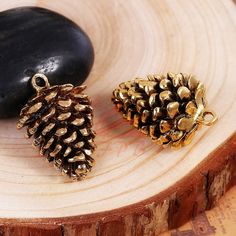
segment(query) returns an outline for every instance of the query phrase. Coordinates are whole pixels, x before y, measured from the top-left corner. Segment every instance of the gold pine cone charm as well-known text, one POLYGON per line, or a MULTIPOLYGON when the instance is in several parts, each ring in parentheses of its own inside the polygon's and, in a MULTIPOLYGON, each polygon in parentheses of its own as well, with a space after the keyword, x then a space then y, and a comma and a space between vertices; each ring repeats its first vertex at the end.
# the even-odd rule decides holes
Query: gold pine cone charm
POLYGON ((205 98, 205 90, 203 85, 200 81, 196 80, 194 76, 190 75, 169 73, 166 75, 151 75, 146 79, 137 78, 134 80, 121 83, 118 88, 113 91, 112 101, 116 106, 118 111, 122 112, 124 118, 131 122, 132 125, 143 133, 150 136, 154 142, 165 147, 169 145, 173 148, 179 148, 190 143, 197 129, 198 129, 203 125, 211 126, 217 119, 215 113, 207 110, 207 104, 205 98))
POLYGON ((29 139, 32 135, 34 137, 33 146, 39 147, 41 155, 45 155, 48 161, 53 163, 62 173, 67 175, 73 179, 78 180, 86 176, 87 172, 91 171, 94 160, 91 156, 95 148, 94 140, 95 136, 95 133, 92 129, 93 115, 93 110, 91 106, 91 102, 87 95, 81 93, 85 88, 85 86, 79 86, 75 87, 70 84, 58 85, 50 87, 47 77, 42 74, 35 74, 31 80, 32 86, 36 89, 37 93, 23 108, 20 114, 20 118, 17 124, 18 129, 27 126, 26 135, 29 139))

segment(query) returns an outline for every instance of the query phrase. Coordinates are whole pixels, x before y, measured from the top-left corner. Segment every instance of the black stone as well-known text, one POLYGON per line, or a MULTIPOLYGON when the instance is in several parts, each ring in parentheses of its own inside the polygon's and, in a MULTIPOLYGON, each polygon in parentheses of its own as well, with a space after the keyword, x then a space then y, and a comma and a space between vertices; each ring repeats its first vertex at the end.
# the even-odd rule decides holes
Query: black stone
POLYGON ((94 51, 90 40, 83 30, 72 21, 59 14, 46 9, 34 7, 22 7, 0 12, 0 118, 17 116, 20 110, 27 101, 35 92, 31 85, 30 80, 35 73, 44 73, 48 78, 51 85, 69 83, 76 85, 82 84, 90 72, 94 59, 94 51))

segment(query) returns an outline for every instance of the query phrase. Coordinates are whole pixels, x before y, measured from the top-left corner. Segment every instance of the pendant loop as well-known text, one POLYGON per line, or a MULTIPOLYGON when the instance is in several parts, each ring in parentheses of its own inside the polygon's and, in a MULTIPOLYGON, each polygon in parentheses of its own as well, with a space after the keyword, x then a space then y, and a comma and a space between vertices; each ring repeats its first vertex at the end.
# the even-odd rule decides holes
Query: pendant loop
POLYGON ((31 83, 34 89, 38 92, 43 89, 45 88, 49 88, 50 86, 48 79, 44 74, 38 73, 34 75, 31 80, 31 83))
POLYGON ((218 119, 218 118, 215 112, 211 111, 209 111, 205 110, 202 115, 201 125, 202 124, 206 126, 210 126, 214 124, 218 119))

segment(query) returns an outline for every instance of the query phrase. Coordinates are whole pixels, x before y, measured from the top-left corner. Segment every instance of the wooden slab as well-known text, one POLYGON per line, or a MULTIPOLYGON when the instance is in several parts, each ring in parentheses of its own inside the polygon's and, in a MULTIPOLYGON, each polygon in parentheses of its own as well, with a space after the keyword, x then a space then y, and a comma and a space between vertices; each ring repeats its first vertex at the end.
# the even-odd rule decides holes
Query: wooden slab
POLYGON ((208 211, 202 213, 193 218, 193 219, 182 226, 176 229, 171 230, 161 234, 160 236, 181 236, 192 235, 196 236, 201 235, 228 236, 235 235, 236 229, 236 216, 235 212, 236 208, 236 186, 232 187, 220 200, 214 208, 208 211))
POLYGON ((45 235, 55 231, 55 235, 61 235, 61 230, 88 235, 155 235, 169 228, 177 227, 198 213, 213 206, 218 200, 236 181, 236 97, 235 93, 236 81, 234 77, 236 73, 235 55, 236 51, 236 8, 233 0, 198 0, 165 1, 159 0, 141 1, 131 0, 127 1, 121 0, 58 1, 52 0, 30 1, 2 0, 0 4, 0 9, 4 10, 15 6, 30 5, 45 7, 63 14, 78 23, 89 35, 94 45, 96 57, 93 70, 87 81, 87 92, 92 99, 95 112, 95 128, 97 136, 96 166, 86 180, 79 182, 72 182, 64 177, 46 162, 30 145, 31 141, 24 139, 24 131, 18 132, 15 128, 16 120, 0 120, 0 181, 1 185, 0 192, 0 222, 17 231, 32 228, 45 235), (132 128, 115 110, 110 98, 113 88, 123 81, 139 76, 167 71, 193 73, 206 85, 209 105, 218 114, 219 120, 215 127, 204 128, 197 134, 192 144, 178 151, 173 151, 156 146, 147 138, 132 128))

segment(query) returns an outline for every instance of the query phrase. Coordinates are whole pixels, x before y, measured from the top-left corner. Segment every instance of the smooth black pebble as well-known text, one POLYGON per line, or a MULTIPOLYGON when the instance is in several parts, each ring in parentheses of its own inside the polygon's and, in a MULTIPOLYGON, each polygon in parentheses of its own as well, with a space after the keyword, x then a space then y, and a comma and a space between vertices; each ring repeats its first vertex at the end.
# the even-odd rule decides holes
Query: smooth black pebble
POLYGON ((44 73, 48 78, 51 85, 60 84, 71 83, 75 85, 79 85, 83 83, 88 75, 92 67, 94 59, 94 54, 93 47, 89 38, 80 27, 70 20, 59 14, 46 9, 34 7, 22 7, 0 12, 0 118, 18 116, 21 109, 27 101, 35 92, 31 85, 30 80, 35 73, 44 73))

